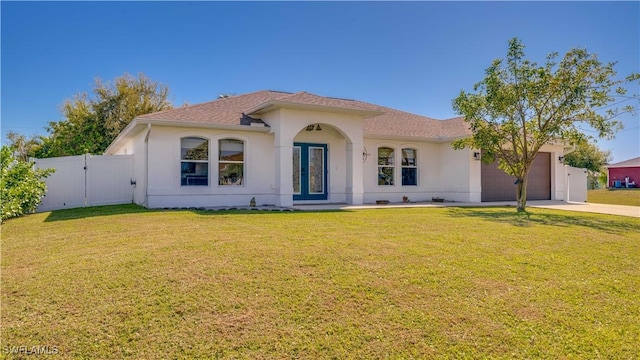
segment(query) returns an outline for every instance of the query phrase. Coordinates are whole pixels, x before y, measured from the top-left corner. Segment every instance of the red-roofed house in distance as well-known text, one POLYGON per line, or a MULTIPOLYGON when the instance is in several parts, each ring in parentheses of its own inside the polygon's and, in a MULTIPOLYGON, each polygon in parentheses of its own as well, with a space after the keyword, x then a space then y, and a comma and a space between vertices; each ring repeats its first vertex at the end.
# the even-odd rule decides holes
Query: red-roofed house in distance
MULTIPOLYGON (((132 183, 136 184, 133 195, 133 202, 152 208, 171 207, 211 207, 249 204, 254 197, 257 205, 268 204, 288 207, 296 204, 329 203, 364 204, 384 200, 392 202, 413 201, 431 201, 433 197, 458 202, 473 202, 515 199, 515 179, 480 163, 480 150, 453 150, 451 141, 472 135, 462 118, 438 120, 360 101, 321 96, 305 92, 292 93, 264 90, 136 117, 119 135, 106 151, 107 155, 130 154, 134 157, 132 183)), ((529 199, 565 200, 567 174, 561 160, 565 153, 563 144, 549 144, 542 148, 539 162, 531 175, 529 199)))
POLYGON ((607 183, 609 188, 619 188, 638 187, 640 183, 640 156, 635 158, 631 159, 606 166, 608 173, 608 179, 607 183))

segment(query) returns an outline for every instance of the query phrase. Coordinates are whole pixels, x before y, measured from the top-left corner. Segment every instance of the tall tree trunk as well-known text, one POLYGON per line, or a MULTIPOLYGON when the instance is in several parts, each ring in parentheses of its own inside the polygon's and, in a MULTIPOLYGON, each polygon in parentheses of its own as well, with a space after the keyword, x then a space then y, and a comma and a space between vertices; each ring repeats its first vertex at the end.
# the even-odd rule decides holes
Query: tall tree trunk
POLYGON ((528 168, 524 170, 524 174, 519 177, 518 180, 516 193, 517 209, 518 212, 522 212, 526 211, 527 192, 528 174, 529 170, 528 168))

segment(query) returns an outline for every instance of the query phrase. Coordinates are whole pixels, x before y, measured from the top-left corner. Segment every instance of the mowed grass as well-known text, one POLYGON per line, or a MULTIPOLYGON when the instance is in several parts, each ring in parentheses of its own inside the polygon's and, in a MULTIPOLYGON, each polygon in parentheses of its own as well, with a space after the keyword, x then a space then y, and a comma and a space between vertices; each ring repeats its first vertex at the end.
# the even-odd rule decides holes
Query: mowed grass
POLYGON ((115 359, 244 358, 574 358, 633 359, 640 354, 640 219, 537 209, 518 215, 513 208, 440 208, 368 210, 333 212, 260 212, 148 211, 133 205, 39 213, 2 224, 1 338, 4 358, 10 346, 46 346, 58 348, 57 358, 115 359))
POLYGON ((640 206, 640 188, 633 188, 629 189, 602 189, 588 190, 587 197, 587 202, 594 203, 620 205, 635 206, 640 206))

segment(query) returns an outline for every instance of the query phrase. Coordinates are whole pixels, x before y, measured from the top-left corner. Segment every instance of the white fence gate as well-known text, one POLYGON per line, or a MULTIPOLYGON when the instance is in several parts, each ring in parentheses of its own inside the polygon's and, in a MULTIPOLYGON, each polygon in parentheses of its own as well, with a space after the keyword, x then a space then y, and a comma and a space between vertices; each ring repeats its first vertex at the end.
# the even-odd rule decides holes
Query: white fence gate
POLYGON ((585 169, 572 167, 570 166, 566 166, 567 181, 566 186, 567 201, 574 202, 587 202, 587 170, 585 169))
POLYGON ((39 212, 70 208, 105 205, 131 203, 133 199, 133 188, 131 181, 133 170, 133 155, 110 155, 94 156, 86 154, 86 155, 39 159, 34 160, 36 167, 41 169, 52 168, 57 170, 46 179, 47 192, 37 210, 39 212))

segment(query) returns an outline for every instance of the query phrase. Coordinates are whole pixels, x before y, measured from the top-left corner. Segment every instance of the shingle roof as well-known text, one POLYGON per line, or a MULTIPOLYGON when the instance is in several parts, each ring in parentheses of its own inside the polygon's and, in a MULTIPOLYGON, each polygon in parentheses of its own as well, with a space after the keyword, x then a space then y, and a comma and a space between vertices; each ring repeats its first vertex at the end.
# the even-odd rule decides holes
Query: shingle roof
POLYGON ((366 106, 361 105, 359 102, 352 100, 319 96, 317 95, 306 92, 299 92, 278 99, 279 101, 309 105, 316 105, 328 107, 349 109, 356 110, 372 110, 366 106))
POLYGON ((204 103, 193 105, 142 115, 137 117, 138 119, 157 120, 163 120, 181 123, 208 124, 242 125, 243 112, 262 103, 285 96, 290 95, 290 93, 271 91, 260 91, 252 93, 238 96, 227 97, 204 103))
POLYGON ((305 105, 354 111, 368 111, 372 115, 363 120, 365 136, 390 136, 427 138, 431 139, 460 137, 471 135, 470 130, 462 118, 455 118, 447 120, 438 120, 360 101, 319 96, 305 92, 291 93, 266 90, 220 99, 209 102, 139 116, 138 119, 155 120, 161 120, 189 124, 243 125, 246 118, 244 114, 265 104, 270 102, 305 105))
POLYGON ((612 164, 606 166, 607 168, 626 167, 640 167, 640 157, 636 157, 631 159, 613 164, 612 164))

